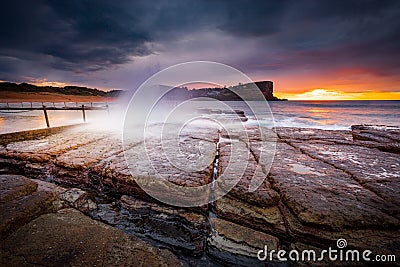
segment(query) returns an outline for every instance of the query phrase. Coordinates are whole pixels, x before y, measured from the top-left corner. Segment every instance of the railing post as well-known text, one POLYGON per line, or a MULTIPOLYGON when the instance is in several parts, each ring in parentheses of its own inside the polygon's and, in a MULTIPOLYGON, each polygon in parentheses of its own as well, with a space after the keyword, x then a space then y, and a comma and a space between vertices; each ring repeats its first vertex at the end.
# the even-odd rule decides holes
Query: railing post
POLYGON ((84 105, 81 106, 82 108, 83 121, 86 122, 86 118, 85 113, 84 105))
POLYGON ((47 112, 46 107, 45 105, 42 105, 43 107, 44 114, 46 122, 47 127, 49 128, 50 126, 47 112))

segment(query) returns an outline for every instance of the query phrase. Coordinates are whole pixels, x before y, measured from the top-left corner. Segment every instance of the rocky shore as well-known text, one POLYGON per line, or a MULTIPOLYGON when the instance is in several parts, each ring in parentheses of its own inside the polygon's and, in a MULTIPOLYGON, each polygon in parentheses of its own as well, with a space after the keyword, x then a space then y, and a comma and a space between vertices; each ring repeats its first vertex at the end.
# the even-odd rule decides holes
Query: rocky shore
MULTIPOLYGON (((400 258, 400 129, 395 127, 355 126, 349 131, 328 131, 315 129, 277 128, 269 136, 261 136, 256 127, 246 127, 246 134, 239 132, 228 139, 218 128, 204 125, 184 132, 179 145, 188 156, 198 158, 206 151, 208 158, 212 158, 201 171, 186 171, 176 167, 160 154, 160 141, 153 138, 150 147, 135 139, 128 146, 124 155, 119 133, 93 131, 81 126, 36 137, 32 132, 26 140, 14 140, 10 135, 1 137, 4 141, 0 146, 0 229, 2 265, 15 266, 96 265, 100 266, 121 265, 166 265, 203 266, 238 265, 242 266, 340 265, 344 263, 308 262, 282 262, 275 258, 271 261, 264 262, 257 260, 257 252, 267 244, 269 250, 314 249, 318 251, 331 247, 337 248, 337 239, 346 239, 348 249, 371 250, 374 254, 393 254, 400 258), (227 177, 246 163, 245 174, 233 189, 225 196, 208 205, 190 208, 179 208, 158 202, 143 191, 131 177, 151 177, 155 175, 140 157, 145 153, 153 159, 167 181, 187 187, 208 184, 224 172, 227 177), (263 152, 276 145, 276 153, 270 170, 263 152), (257 190, 250 192, 248 188, 253 177, 266 178, 257 190), (130 157, 138 163, 129 169, 124 156, 130 157)), ((168 145, 168 139, 162 145, 168 145)))

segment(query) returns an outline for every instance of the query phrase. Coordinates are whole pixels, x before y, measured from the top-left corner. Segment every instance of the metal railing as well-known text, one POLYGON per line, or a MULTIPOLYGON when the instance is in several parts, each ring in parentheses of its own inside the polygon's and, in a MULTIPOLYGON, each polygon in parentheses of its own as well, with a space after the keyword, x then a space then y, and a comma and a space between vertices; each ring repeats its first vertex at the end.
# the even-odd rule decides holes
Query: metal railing
POLYGON ((67 102, 22 102, 17 103, 15 102, 11 103, 5 102, 7 103, 0 103, 0 111, 24 111, 43 110, 45 119, 46 120, 46 124, 49 129, 50 125, 49 117, 47 111, 50 110, 82 110, 82 115, 83 121, 86 122, 86 115, 85 111, 90 110, 107 110, 109 113, 109 106, 108 102, 96 102, 97 106, 92 104, 94 102, 68 102, 69 104, 73 103, 75 106, 68 105, 67 102), (46 106, 45 103, 50 103, 50 106, 46 106), (99 106, 97 105, 103 103, 103 105, 99 106), (59 106, 60 103, 64 105, 59 106), (51 107, 51 103, 53 104, 51 107), (56 104, 57 103, 57 107, 56 104))

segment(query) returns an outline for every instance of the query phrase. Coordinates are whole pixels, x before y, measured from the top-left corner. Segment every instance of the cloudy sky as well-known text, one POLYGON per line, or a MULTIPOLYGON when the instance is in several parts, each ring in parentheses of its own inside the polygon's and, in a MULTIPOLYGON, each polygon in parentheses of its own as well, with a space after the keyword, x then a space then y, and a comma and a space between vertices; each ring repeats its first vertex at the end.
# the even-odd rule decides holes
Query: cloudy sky
POLYGON ((206 60, 224 63, 239 69, 254 80, 274 80, 276 95, 293 99, 306 98, 355 99, 372 98, 400 99, 400 1, 360 1, 346 0, 304 1, 294 0, 266 1, 189 1, 185 0, 169 1, 113 1, 105 0, 33 1, 7 0, 2 2, 2 14, 0 18, 0 80, 7 81, 62 85, 71 84, 108 89, 126 89, 135 88, 157 71, 174 64, 195 60, 206 60))

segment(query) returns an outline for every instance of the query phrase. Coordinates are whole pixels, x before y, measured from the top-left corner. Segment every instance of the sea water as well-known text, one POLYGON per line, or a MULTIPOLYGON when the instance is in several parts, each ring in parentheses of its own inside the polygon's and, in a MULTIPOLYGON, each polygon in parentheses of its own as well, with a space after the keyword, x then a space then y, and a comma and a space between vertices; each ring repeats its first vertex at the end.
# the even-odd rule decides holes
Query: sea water
MULTIPOLYGON (((351 125, 360 124, 386 125, 389 126, 400 126, 400 100, 395 101, 290 101, 262 102, 251 103, 254 109, 252 112, 244 102, 226 102, 234 109, 244 110, 249 119, 248 124, 255 124, 255 113, 260 124, 266 126, 285 127, 316 128, 330 130, 349 130, 351 125), (272 112, 273 122, 270 118, 269 109, 272 112)), ((18 131, 43 128, 47 127, 42 110, 24 112, 4 111, 0 111, 0 133, 14 132, 18 131)), ((105 110, 86 111, 86 116, 87 122, 107 125, 111 123, 117 123, 120 125, 123 120, 124 115, 123 108, 117 108, 110 104, 110 113, 105 110)), ((65 111, 59 110, 55 111, 49 110, 48 114, 51 126, 57 126, 74 124, 83 122, 81 111, 65 111)), ((207 107, 207 103, 202 103, 201 107, 207 107)))
MULTIPOLYGON (((268 102, 273 115, 275 127, 287 127, 310 128, 316 128, 328 130, 346 130, 350 129, 351 125, 362 124, 384 125, 391 126, 400 126, 400 101, 286 101, 282 102, 268 102)), ((261 116, 260 123, 263 124, 261 116)), ((238 107, 240 110, 240 104, 238 103, 238 107)))

